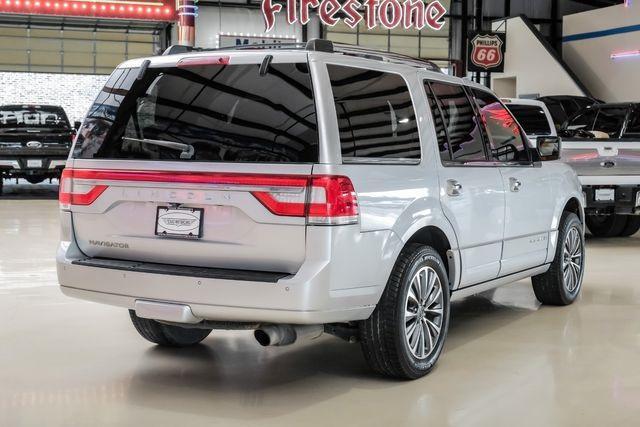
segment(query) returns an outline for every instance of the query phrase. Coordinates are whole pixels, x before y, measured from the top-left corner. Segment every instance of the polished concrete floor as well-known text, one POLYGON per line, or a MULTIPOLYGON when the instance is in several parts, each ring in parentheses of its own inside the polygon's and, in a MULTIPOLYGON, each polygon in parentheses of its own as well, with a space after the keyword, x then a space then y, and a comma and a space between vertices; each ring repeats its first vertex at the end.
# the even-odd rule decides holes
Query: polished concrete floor
POLYGON ((125 310, 66 298, 57 289, 53 255, 58 237, 56 186, 28 184, 8 187, 0 202, 0 426, 233 426, 237 425, 354 426, 637 426, 640 420, 640 238, 601 240, 588 240, 588 268, 581 300, 568 308, 540 307, 526 281, 456 303, 453 307, 451 328, 443 357, 431 375, 415 382, 391 381, 371 375, 357 347, 331 337, 285 348, 261 349, 247 332, 213 333, 202 345, 186 350, 168 350, 155 347, 141 339, 132 328, 125 310))

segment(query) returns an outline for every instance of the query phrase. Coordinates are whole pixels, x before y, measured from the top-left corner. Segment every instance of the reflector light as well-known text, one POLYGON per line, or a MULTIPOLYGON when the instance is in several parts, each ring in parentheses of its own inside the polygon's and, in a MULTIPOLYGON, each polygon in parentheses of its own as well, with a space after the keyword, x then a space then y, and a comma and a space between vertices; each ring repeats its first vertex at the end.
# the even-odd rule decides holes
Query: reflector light
POLYGON ((309 224, 322 225, 357 224, 359 212, 356 193, 349 178, 343 176, 325 175, 313 176, 301 175, 237 174, 227 173, 144 171, 71 169, 67 168, 63 172, 60 188, 60 204, 67 208, 71 205, 90 205, 109 187, 109 181, 149 182, 217 185, 229 191, 242 187, 249 192, 267 209, 275 215, 293 217, 306 217, 309 224), (107 181, 97 185, 96 181, 107 181))

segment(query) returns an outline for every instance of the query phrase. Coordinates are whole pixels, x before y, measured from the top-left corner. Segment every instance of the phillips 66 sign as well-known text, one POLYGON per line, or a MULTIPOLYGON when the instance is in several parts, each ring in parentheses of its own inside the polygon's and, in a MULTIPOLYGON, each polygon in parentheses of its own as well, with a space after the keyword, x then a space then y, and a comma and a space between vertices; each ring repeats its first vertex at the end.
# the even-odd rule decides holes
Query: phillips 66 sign
POLYGON ((506 38, 504 33, 480 32, 475 32, 470 34, 469 40, 468 57, 468 71, 495 72, 504 72, 504 55, 506 48, 506 38))

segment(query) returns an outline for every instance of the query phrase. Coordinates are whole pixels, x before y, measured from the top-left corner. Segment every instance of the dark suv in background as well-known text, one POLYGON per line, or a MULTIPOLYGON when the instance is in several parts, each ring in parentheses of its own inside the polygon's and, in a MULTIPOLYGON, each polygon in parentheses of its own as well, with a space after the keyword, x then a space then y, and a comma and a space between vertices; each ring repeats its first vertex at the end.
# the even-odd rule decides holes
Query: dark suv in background
POLYGON ((34 184, 39 183, 47 179, 59 178, 66 162, 76 131, 70 124, 66 114, 60 106, 30 105, 5 105, 0 107, 0 193, 2 189, 4 179, 23 178, 34 184))

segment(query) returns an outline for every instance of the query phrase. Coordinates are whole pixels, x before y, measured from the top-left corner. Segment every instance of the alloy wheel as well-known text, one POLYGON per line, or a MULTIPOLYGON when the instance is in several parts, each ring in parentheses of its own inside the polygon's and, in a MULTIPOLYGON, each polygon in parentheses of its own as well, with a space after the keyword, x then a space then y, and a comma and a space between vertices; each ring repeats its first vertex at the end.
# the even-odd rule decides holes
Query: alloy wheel
POLYGON ((563 260, 562 264, 564 285, 569 292, 572 293, 578 288, 581 282, 583 265, 584 253, 583 243, 580 235, 580 231, 575 227, 572 227, 567 234, 563 246, 563 260))
POLYGON ((412 278, 405 302, 404 330, 406 342, 413 356, 419 359, 426 359, 436 349, 444 318, 444 299, 442 283, 436 271, 430 267, 422 267, 412 278))

